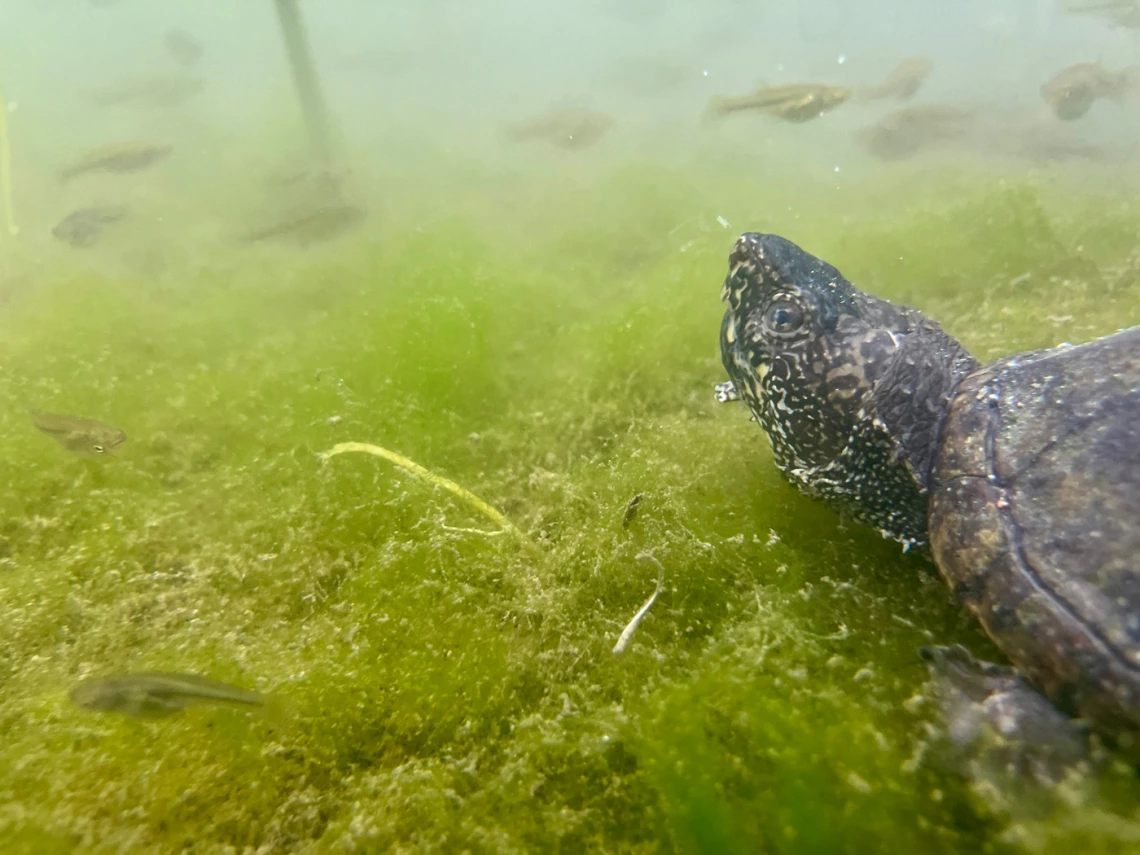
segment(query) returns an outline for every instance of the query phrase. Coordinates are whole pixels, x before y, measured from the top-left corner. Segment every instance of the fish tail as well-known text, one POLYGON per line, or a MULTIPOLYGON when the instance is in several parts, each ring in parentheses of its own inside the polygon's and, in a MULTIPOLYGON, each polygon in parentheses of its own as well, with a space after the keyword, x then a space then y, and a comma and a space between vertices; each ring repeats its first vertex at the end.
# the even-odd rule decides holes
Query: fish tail
POLYGON ((272 237, 277 233, 277 229, 272 227, 244 232, 236 236, 236 241, 240 243, 254 243, 262 241, 272 237))
POLYGON ((275 693, 262 696, 263 702, 261 709, 261 713, 269 723, 283 730, 296 720, 296 711, 291 700, 281 695, 275 693))
POLYGON ((512 142, 524 142, 540 136, 540 132, 525 124, 507 124, 502 127, 502 133, 503 137, 512 142))
POLYGON ((1114 87, 1113 96, 1119 99, 1132 94, 1140 90, 1140 64, 1135 64, 1126 67, 1120 71, 1117 80, 1117 85, 1114 87))
POLYGON ((86 91, 85 96, 89 102, 97 106, 111 106, 115 104, 117 100, 114 94, 106 92, 94 91, 86 91))
POLYGON ((703 113, 703 118, 707 120, 714 119, 720 119, 734 112, 738 109, 735 104, 733 99, 725 96, 711 96, 703 113))

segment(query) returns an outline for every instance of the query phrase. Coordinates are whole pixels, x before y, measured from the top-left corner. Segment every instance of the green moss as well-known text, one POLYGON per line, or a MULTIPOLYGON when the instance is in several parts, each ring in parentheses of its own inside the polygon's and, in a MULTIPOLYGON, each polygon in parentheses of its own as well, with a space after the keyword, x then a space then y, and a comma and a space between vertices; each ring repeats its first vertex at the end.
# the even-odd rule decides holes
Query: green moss
POLYGON ((557 189, 558 207, 520 202, 514 218, 462 198, 453 221, 381 232, 378 224, 309 255, 284 249, 172 254, 164 273, 59 271, 9 305, 0 345, 0 837, 4 851, 221 851, 722 852, 1010 851, 1021 843, 1052 853, 1092 839, 1090 851, 1136 851, 1138 785, 1117 775, 1093 802, 1028 820, 993 811, 936 754, 927 730, 934 713, 916 698, 926 677, 914 650, 933 639, 997 656, 924 562, 795 494, 772 467, 765 441, 739 408, 715 405, 719 282, 734 233, 717 224, 784 230, 870 289, 923 306, 982 356, 1090 337, 1140 317, 1140 284, 1127 256, 1140 224, 1135 203, 1058 203, 1035 185, 953 175, 920 199, 903 192, 857 223, 832 212, 832 189, 799 190, 770 181, 633 170, 578 190, 557 189), (135 669, 189 670, 275 694, 288 702, 285 717, 200 708, 161 722, 137 722, 73 709, 65 693, 81 676, 135 669), (350 454, 322 464, 317 454, 344 440, 381 443, 481 495, 537 540, 538 550, 467 530, 485 523, 460 502, 378 459, 350 454), (103 419, 125 429, 130 441, 110 460, 74 460, 30 426, 26 404, 103 419), (651 548, 667 570, 663 592, 621 658, 610 649, 653 586, 653 574, 634 556, 651 548), (630 527, 620 525, 628 499, 646 497, 630 527), (785 230, 777 214, 796 204, 785 230))

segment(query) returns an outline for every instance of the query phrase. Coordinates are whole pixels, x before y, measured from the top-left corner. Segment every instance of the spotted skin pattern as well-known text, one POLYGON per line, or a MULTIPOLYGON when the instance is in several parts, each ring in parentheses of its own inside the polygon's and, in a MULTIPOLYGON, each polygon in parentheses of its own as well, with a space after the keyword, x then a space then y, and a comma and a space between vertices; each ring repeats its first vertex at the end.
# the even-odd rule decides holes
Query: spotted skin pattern
POLYGON ((871 525, 907 546, 926 543, 927 490, 937 424, 947 410, 954 385, 977 365, 964 349, 920 313, 859 292, 836 269, 776 235, 746 234, 740 238, 730 257, 722 297, 728 306, 721 327, 721 354, 725 369, 771 441, 776 463, 790 482, 808 495, 822 499, 853 520, 871 525), (803 318, 798 328, 785 333, 772 329, 770 316, 784 306, 803 318))
MULTIPOLYGON (((952 338, 916 310, 861 293, 834 268, 779 236, 750 233, 738 238, 721 295, 727 306, 720 333, 721 355, 733 392, 746 402, 771 442, 777 467, 802 491, 908 545, 928 546, 942 576, 1025 678, 1024 691, 998 686, 999 671, 976 668, 971 678, 1018 708, 1016 732, 1031 743, 1042 718, 1028 693, 1030 684, 1065 712, 1081 718, 1140 761, 1140 453, 1140 326, 1085 344, 1011 356, 982 367, 952 338)), ((968 669, 946 668, 940 677, 962 683, 968 669)))

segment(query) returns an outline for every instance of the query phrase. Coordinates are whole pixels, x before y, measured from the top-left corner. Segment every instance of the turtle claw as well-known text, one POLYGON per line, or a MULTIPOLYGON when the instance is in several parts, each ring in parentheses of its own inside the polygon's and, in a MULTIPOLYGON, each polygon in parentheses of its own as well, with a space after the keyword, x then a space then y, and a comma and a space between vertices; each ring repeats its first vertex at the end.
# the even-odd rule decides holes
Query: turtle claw
POLYGON ((714 391, 714 396, 717 402, 721 403, 725 403, 739 400, 739 395, 733 381, 727 381, 716 384, 714 391))
POLYGON ((930 670, 933 693, 941 706, 946 734, 965 771, 971 778, 1002 782, 1006 786, 1031 782, 1050 790, 1076 775, 1084 778, 1095 763, 1087 726, 1066 716, 1035 690, 1017 669, 976 659, 964 646, 925 646, 918 651, 930 670))

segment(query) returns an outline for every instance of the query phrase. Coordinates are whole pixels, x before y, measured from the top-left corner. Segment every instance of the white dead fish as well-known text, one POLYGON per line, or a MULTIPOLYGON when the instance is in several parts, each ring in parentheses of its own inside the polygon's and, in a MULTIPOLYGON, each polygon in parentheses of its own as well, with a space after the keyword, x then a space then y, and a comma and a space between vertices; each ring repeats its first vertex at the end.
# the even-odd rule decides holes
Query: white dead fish
POLYGON ((656 583, 655 590, 627 625, 619 637, 612 650, 613 654, 618 655, 624 653, 641 621, 653 605, 661 590, 664 572, 662 565, 653 555, 644 552, 636 556, 637 560, 653 563, 658 569, 659 573, 656 583))

